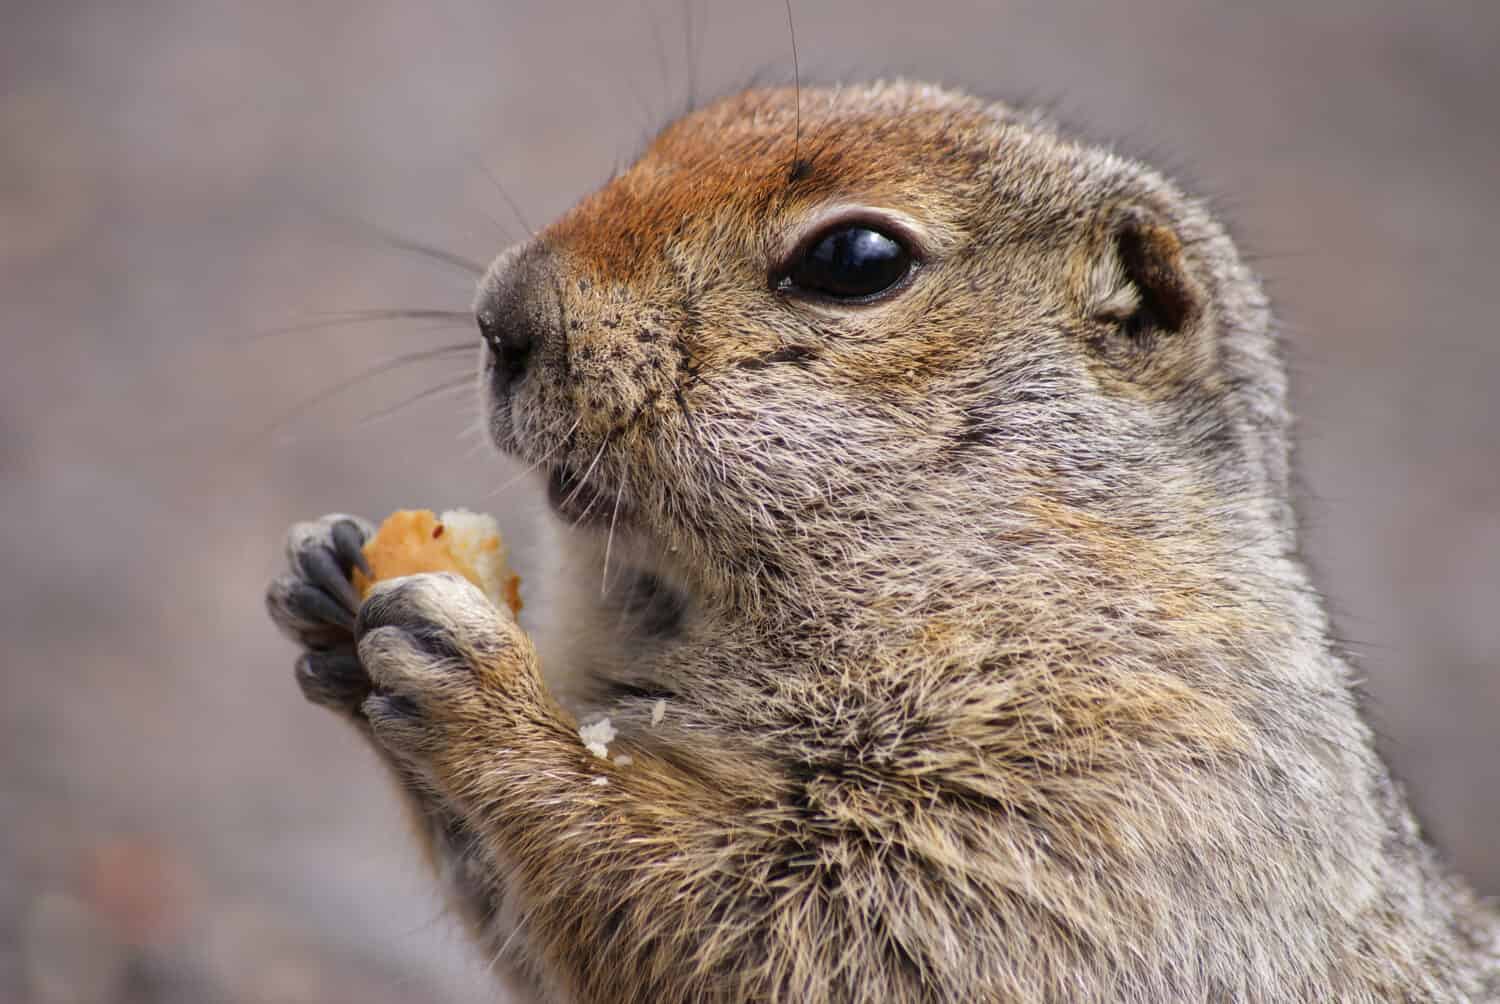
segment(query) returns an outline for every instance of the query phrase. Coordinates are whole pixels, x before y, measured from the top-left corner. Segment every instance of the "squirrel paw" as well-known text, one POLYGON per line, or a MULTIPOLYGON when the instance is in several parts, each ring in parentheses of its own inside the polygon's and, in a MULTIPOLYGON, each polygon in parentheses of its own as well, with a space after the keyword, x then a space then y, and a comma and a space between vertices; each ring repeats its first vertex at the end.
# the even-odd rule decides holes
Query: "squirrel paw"
POLYGON ((356 655, 353 630, 360 600, 349 579, 354 567, 369 571, 361 547, 376 530, 367 520, 343 514, 330 514, 318 520, 294 524, 286 536, 286 550, 291 573, 274 579, 267 590, 266 602, 271 618, 285 634, 305 649, 296 664, 296 677, 307 700, 358 717, 361 704, 370 691, 369 681, 356 655))
POLYGON ((428 573, 393 579, 377 584, 367 597, 354 626, 358 655, 373 688, 361 707, 378 741, 395 755, 410 760, 451 748, 465 737, 482 737, 507 705, 528 689, 520 684, 532 673, 529 642, 508 611, 495 607, 476 586, 453 573, 428 573))

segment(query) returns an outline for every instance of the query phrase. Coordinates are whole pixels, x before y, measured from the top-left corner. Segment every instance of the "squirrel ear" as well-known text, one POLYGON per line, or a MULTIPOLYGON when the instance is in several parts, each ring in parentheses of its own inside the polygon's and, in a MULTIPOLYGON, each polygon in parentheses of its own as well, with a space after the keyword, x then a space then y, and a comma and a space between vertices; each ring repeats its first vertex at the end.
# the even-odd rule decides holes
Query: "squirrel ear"
POLYGON ((1204 330, 1209 296, 1193 270, 1179 235, 1162 214, 1139 203, 1119 207, 1106 217, 1107 236, 1094 269, 1092 317, 1109 328, 1093 342, 1093 348, 1116 373, 1136 383, 1176 383, 1203 377, 1212 371, 1215 352, 1210 338, 1204 330))
POLYGON ((1193 326, 1203 313, 1205 296, 1201 287, 1189 271, 1180 239, 1170 227, 1141 206, 1129 206, 1118 211, 1114 223, 1115 248, 1126 278, 1134 288, 1138 298, 1136 309, 1123 320, 1129 333, 1142 333, 1153 330, 1169 333, 1181 332, 1193 326))

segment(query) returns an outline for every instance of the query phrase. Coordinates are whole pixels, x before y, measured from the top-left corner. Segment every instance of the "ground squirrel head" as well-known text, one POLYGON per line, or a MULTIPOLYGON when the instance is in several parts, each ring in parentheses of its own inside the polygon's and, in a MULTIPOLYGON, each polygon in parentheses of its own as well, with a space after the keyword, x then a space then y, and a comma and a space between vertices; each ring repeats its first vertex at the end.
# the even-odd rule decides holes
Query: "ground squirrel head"
POLYGON ((634 165, 490 268, 478 295, 492 436, 501 447, 548 473, 555 508, 580 526, 580 546, 595 547, 613 526, 617 554, 677 583, 711 608, 787 623, 894 604, 907 611, 929 610, 1024 573, 1032 584, 1066 576, 1138 590, 1141 576, 1195 568, 1203 581, 1232 582, 1234 553, 1290 551, 1283 377, 1262 296, 1228 239, 1204 210, 1144 165, 1064 137, 1034 115, 929 86, 887 83, 801 91, 789 89, 751 90, 694 112, 665 129, 634 165))

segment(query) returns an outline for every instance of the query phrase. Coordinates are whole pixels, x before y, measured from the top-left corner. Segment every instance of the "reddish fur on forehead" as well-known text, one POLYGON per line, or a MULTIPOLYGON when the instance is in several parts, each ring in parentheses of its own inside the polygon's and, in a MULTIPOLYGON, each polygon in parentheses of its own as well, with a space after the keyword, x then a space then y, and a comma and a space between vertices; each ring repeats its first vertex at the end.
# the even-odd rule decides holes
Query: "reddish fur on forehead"
POLYGON ((714 240, 757 246, 767 238, 749 224, 767 221, 777 208, 840 196, 897 207, 914 192, 942 191, 942 183, 972 177, 974 164, 982 160, 997 119, 980 101, 928 86, 894 83, 855 88, 805 89, 800 94, 801 136, 797 136, 798 96, 792 88, 752 90, 722 100, 678 120, 662 132, 629 170, 583 201, 542 235, 546 243, 566 256, 578 272, 598 281, 625 282, 656 266, 673 241, 722 226, 714 240))

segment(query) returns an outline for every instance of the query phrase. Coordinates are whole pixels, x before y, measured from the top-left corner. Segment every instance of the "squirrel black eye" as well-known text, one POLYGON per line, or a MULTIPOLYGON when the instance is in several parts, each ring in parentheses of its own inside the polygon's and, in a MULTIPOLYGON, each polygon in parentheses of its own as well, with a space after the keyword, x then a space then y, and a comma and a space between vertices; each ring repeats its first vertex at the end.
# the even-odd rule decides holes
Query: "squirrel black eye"
POLYGON ((776 286, 779 291, 811 294, 840 300, 861 301, 871 299, 897 285, 907 276, 913 265, 912 253, 896 238, 870 227, 856 225, 838 228, 823 234, 800 251, 785 270, 776 286))

